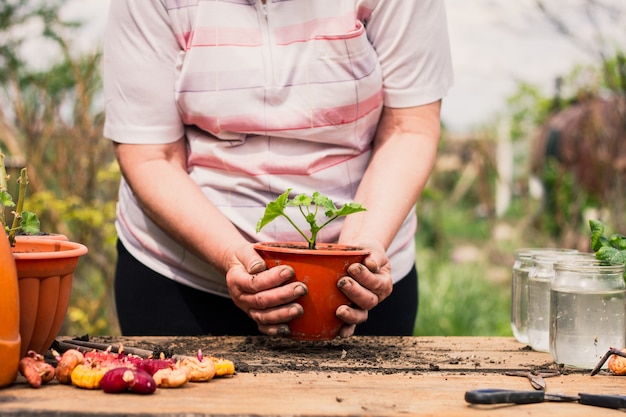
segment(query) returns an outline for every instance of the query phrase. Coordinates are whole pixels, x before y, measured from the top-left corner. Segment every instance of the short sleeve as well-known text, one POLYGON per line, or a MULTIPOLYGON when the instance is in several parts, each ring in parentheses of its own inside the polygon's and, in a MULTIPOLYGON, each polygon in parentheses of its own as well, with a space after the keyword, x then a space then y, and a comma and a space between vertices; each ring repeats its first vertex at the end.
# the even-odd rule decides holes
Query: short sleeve
POLYGON ((366 25, 368 36, 378 55, 383 74, 384 104, 390 107, 408 107, 431 103, 444 97, 454 81, 445 6, 443 0, 363 0, 361 7, 367 10, 366 25))
POLYGON ((104 136, 116 142, 152 144, 167 143, 177 140, 184 134, 184 127, 176 107, 174 90, 176 62, 182 50, 171 27, 167 11, 160 0, 115 0, 111 2, 105 38, 103 66, 104 82, 104 95, 106 115, 104 130, 104 136))

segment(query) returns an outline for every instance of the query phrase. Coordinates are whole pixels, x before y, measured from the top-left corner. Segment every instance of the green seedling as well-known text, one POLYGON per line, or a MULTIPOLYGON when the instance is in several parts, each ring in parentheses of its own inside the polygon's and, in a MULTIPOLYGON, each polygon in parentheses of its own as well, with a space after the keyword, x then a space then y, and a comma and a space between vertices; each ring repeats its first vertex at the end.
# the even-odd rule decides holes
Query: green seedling
POLYGON ((23 209, 28 177, 26 168, 21 169, 20 176, 17 181, 19 186, 18 198, 16 203, 8 189, 9 176, 7 174, 4 161, 4 154, 0 151, 0 223, 7 235, 12 248, 15 244, 15 237, 17 232, 20 231, 25 234, 37 234, 40 230, 40 224, 39 220, 35 214, 29 211, 23 209), (10 226, 6 216, 6 208, 10 209, 13 216, 10 226))
POLYGON ((304 194, 300 194, 290 199, 289 196, 291 189, 287 189, 284 193, 277 197, 277 199, 268 203, 263 216, 258 222, 256 228, 257 234, 265 226, 277 218, 281 216, 285 217, 289 222, 306 241, 308 244, 309 249, 315 249, 317 236, 320 230, 338 218, 366 210, 361 204, 352 202, 347 203, 343 205, 338 209, 333 201, 328 197, 316 191, 311 196, 304 194), (289 206, 297 206, 311 228, 309 236, 300 229, 292 219, 286 214, 285 209, 289 206), (318 217, 324 216, 323 222, 318 226, 318 217))
POLYGON ((611 265, 615 265, 626 264, 626 237, 622 234, 613 234, 607 237, 605 234, 605 225, 600 221, 591 219, 589 223, 591 231, 591 237, 590 241, 592 249, 595 253, 596 258, 611 265))

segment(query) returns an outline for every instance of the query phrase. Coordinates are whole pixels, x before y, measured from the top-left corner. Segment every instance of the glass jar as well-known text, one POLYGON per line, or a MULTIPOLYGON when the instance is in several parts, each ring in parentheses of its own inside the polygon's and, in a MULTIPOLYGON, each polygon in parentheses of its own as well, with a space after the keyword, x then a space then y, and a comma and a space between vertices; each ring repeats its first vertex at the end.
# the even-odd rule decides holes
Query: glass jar
POLYGON ((623 348, 626 344, 626 286, 624 282, 624 265, 608 265, 597 260, 580 261, 580 260, 565 259, 554 264, 555 276, 550 288, 550 352, 557 363, 577 368, 592 369, 611 347, 623 348))
POLYGON ((533 256, 533 269, 530 271, 528 281, 528 343, 534 351, 549 352, 550 307, 550 291, 551 283, 555 275, 553 267, 554 263, 558 260, 558 253, 549 252, 547 253, 533 256))
POLYGON ((532 257, 533 265, 529 273, 528 282, 528 343, 534 351, 549 352, 550 307, 550 293, 551 283, 555 276, 554 265, 557 261, 561 261, 566 259, 580 261, 596 261, 595 254, 566 251, 560 250, 550 250, 539 253, 537 251, 532 257))
POLYGON ((574 249, 540 248, 525 248, 515 251, 515 261, 512 269, 511 288, 511 327, 514 337, 521 343, 529 343, 528 336, 528 281, 529 275, 534 266, 533 255, 552 252, 566 254, 574 254, 578 251, 574 249))

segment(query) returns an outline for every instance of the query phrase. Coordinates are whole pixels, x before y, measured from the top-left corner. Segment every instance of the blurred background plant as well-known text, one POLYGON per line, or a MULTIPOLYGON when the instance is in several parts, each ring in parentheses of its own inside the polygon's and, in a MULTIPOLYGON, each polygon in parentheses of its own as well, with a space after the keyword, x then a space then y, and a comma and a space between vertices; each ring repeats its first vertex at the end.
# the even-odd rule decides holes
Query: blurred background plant
MULTIPOLYGON (((437 165, 417 208, 421 226, 416 236, 420 289, 420 306, 415 331, 416 335, 511 335, 509 323, 510 277, 515 248, 543 246, 573 247, 589 251, 587 218, 600 218, 610 230, 626 232, 624 177, 626 166, 626 122, 624 98, 626 71, 621 51, 607 46, 600 36, 590 43, 577 38, 577 31, 539 0, 535 3, 558 32, 597 57, 595 65, 574 67, 555 82, 556 94, 548 94, 522 80, 494 120, 461 136, 444 130, 437 165)), ((28 209, 38 213, 44 231, 61 233, 88 246, 90 253, 80 261, 75 280, 70 308, 62 334, 119 334, 112 294, 116 236, 114 222, 119 172, 110 142, 102 138, 103 112, 100 51, 86 52, 72 46, 80 22, 63 21, 58 14, 65 0, 3 0, 0 5, 0 146, 15 174, 26 164, 31 179, 28 209), (33 66, 21 54, 24 44, 35 42, 56 57, 44 68, 33 66)), ((596 2, 580 0, 598 13, 615 13, 624 11, 605 10, 596 2)))
POLYGON ((536 5, 557 32, 596 58, 594 64, 576 66, 555 81, 555 94, 547 95, 537 87, 520 81, 516 92, 509 97, 505 109, 493 122, 462 137, 449 135, 444 129, 438 161, 425 193, 418 205, 420 228, 416 236, 420 289, 420 305, 415 331, 417 335, 510 335, 510 275, 516 249, 524 247, 564 247, 590 251, 588 218, 602 219, 612 231, 626 233, 626 196, 623 192, 626 178, 626 68, 623 51, 604 35, 599 15, 609 16, 609 21, 626 10, 591 1, 576 2, 595 30, 592 40, 579 38, 580 32, 544 1, 537 0, 536 5))
POLYGON ((64 4, 62 0, 20 1, 7 0, 0 2, 0 93, 0 148, 10 157, 6 160, 13 168, 11 174, 15 175, 21 166, 27 166, 30 179, 27 208, 39 214, 43 231, 65 234, 72 240, 87 244, 90 253, 80 261, 76 272, 70 308, 63 333, 68 334, 118 333, 111 293, 114 261, 115 228, 113 224, 119 171, 114 159, 111 144, 101 138, 104 115, 101 95, 100 52, 76 54, 71 41, 81 22, 66 22, 59 19, 59 8, 64 4), (49 48, 55 51, 57 58, 47 68, 33 68, 21 55, 25 42, 40 42, 43 51, 49 48))

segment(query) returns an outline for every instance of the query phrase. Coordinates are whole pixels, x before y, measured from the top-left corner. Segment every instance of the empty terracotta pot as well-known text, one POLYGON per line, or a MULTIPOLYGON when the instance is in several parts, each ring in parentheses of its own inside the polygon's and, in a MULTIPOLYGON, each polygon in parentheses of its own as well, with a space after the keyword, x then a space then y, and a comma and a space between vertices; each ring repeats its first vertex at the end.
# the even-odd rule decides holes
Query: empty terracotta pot
POLYGON ((21 342, 19 330, 19 318, 20 312, 18 288, 17 274, 12 254, 9 245, 8 240, 2 232, 0 235, 0 388, 12 384, 17 376, 18 366, 20 358, 20 348, 21 342))
POLYGON ((55 239, 30 237, 24 238, 18 237, 16 244, 12 250, 18 277, 20 313, 21 356, 25 355, 28 350, 33 350, 42 354, 48 349, 57 335, 63 323, 69 303, 72 285, 73 275, 80 256, 85 255, 88 251, 84 245, 73 242, 55 239))
POLYGON ((255 248, 269 268, 281 265, 289 265, 295 270, 295 281, 306 283, 309 292, 296 301, 302 305, 304 312, 302 316, 290 322, 291 338, 301 340, 331 340, 337 336, 343 322, 336 317, 336 309, 341 305, 350 303, 349 299, 345 296, 337 286, 338 279, 347 275, 346 271, 349 265, 362 262, 369 252, 360 248, 343 245, 318 243, 316 249, 312 250, 304 243, 298 242, 265 242, 255 244, 255 248))

